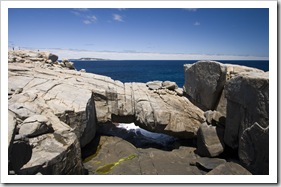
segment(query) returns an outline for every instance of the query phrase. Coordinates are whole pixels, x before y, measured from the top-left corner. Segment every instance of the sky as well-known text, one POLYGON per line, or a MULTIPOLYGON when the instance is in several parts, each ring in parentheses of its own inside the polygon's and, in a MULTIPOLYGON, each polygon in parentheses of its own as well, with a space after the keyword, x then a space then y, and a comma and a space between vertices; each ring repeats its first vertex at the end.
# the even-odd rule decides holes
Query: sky
POLYGON ((128 8, 124 9, 110 8, 98 8, 94 9, 80 8, 73 9, 65 8, 35 8, 31 9, 25 8, 9 8, 8 13, 8 32, 9 48, 15 48, 39 50, 49 51, 53 53, 58 54, 60 58, 76 58, 87 57, 113 59, 121 60, 123 59, 158 60, 162 59, 171 60, 202 60, 206 59, 219 60, 268 60, 269 54, 269 10, 265 8, 263 9, 251 8, 237 8, 233 9, 229 8, 176 8, 172 9, 166 8, 128 8))

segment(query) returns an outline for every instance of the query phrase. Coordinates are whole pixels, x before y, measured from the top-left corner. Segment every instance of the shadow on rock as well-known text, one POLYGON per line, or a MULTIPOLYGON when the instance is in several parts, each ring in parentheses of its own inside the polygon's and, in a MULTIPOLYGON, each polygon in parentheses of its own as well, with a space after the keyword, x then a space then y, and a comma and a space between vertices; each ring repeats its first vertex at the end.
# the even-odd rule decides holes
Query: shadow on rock
POLYGON ((15 173, 19 173, 18 172, 22 167, 23 166, 31 159, 32 153, 32 148, 29 144, 28 142, 22 141, 18 141, 13 144, 13 148, 11 154, 9 166, 9 170, 15 171, 15 173))
POLYGON ((123 126, 119 124, 111 123, 107 123, 105 124, 100 124, 98 128, 98 132, 103 135, 107 135, 114 136, 121 138, 129 142, 138 148, 154 148, 167 151, 170 151, 177 148, 181 145, 180 141, 177 138, 163 134, 158 133, 154 133, 140 128, 135 126, 132 128, 126 128, 123 126))

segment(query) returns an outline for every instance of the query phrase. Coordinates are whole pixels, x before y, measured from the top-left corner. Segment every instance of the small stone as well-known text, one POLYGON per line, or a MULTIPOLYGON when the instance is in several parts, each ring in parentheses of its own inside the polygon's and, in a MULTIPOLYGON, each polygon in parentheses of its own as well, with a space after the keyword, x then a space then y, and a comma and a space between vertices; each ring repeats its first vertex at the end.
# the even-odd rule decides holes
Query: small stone
POLYGON ((198 166, 198 167, 203 169, 207 171, 209 171, 215 168, 221 164, 226 163, 226 160, 218 158, 214 158, 202 157, 203 158, 199 158, 195 160, 196 166, 198 166))
POLYGON ((178 88, 178 86, 175 82, 169 81, 165 81, 162 83, 162 87, 170 90, 174 90, 178 88))
POLYGON ((162 81, 149 81, 151 82, 147 82, 146 85, 150 90, 157 90, 162 88, 162 81))
POLYGON ((175 91, 178 96, 183 96, 183 89, 181 88, 176 88, 175 91))
POLYGON ((53 62, 54 62, 58 60, 58 56, 54 54, 50 53, 49 52, 48 59, 49 59, 53 62))
POLYGON ((220 155, 224 150, 224 144, 223 140, 224 134, 224 129, 210 125, 209 126, 206 122, 202 124, 201 125, 197 134, 197 149, 198 155, 203 156, 210 157, 214 157, 220 155))

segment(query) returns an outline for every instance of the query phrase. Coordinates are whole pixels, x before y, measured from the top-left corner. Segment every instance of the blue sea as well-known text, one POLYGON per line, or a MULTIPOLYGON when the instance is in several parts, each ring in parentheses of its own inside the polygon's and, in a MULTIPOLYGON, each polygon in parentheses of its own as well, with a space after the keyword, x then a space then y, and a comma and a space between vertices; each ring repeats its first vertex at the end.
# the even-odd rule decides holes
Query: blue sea
MULTIPOLYGON (((176 82, 179 87, 182 87, 184 84, 184 71, 183 64, 191 64, 197 62, 197 60, 104 60, 102 61, 73 61, 75 66, 77 70, 84 69, 88 72, 108 76, 115 80, 119 80, 122 82, 145 82, 156 80, 165 81, 167 80, 176 82)), ((222 63, 227 63, 247 66, 257 68, 265 71, 269 71, 269 61, 246 61, 238 60, 240 61, 226 60, 218 60, 222 63)))

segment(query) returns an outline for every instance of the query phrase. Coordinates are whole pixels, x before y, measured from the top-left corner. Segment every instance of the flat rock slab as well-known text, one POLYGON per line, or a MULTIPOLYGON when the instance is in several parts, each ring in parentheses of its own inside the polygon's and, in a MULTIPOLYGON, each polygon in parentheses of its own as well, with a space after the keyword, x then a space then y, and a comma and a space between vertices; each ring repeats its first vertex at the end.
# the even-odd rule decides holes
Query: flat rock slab
POLYGON ((194 161, 196 163, 192 163, 190 164, 194 164, 199 167, 207 171, 210 171, 220 165, 226 163, 226 160, 218 158, 210 158, 206 157, 203 157, 199 158, 194 161))
POLYGON ((138 148, 138 149, 128 142, 124 140, 117 137, 101 136, 100 143, 98 147, 97 152, 91 156, 87 157, 84 161, 84 166, 89 172, 89 174, 104 174, 117 175, 121 174, 134 175, 200 175, 205 172, 199 170, 196 166, 191 166, 190 163, 198 157, 194 152, 195 148, 189 147, 181 147, 172 151, 165 151, 159 150, 152 148, 142 149, 138 148))
MULTIPOLYGON (((95 125, 87 129, 87 136, 83 136, 86 128, 92 124, 86 122, 88 121, 103 123, 114 121, 119 122, 133 122, 145 129, 151 131, 164 133, 182 138, 191 138, 195 137, 200 124, 204 122, 205 118, 202 111, 194 105, 185 97, 178 96, 176 91, 166 89, 156 90, 150 90, 145 83, 123 83, 119 81, 115 81, 108 77, 89 73, 79 72, 74 70, 56 69, 44 69, 31 64, 17 63, 9 63, 9 90, 23 89, 21 93, 11 95, 9 101, 9 109, 18 115, 23 120, 33 115, 41 114, 47 108, 62 121, 74 129, 77 136, 81 138, 82 146, 86 145, 94 137, 95 131, 95 125), (92 111, 92 115, 88 115, 87 111, 92 111)), ((156 84, 160 84, 162 88, 162 81, 156 84)))
POLYGON ((249 171, 240 165, 232 162, 228 162, 223 164, 222 164, 218 166, 206 174, 207 175, 252 175, 249 171))

